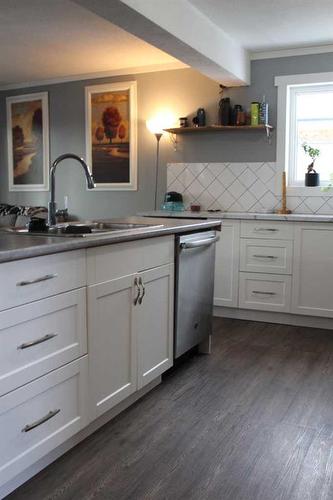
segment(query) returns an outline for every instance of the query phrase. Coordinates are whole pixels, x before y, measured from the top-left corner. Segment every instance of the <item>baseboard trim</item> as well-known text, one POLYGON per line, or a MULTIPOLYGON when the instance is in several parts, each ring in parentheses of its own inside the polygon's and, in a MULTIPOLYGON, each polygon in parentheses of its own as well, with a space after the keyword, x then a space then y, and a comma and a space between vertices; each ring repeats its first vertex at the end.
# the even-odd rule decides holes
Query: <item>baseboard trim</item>
POLYGON ((333 329, 333 319, 329 318, 316 317, 312 316, 305 316, 287 313, 269 312, 265 311, 251 310, 236 308, 223 307, 219 306, 214 306, 214 316, 246 320, 272 323, 285 324, 295 326, 300 326, 327 329, 333 329))
POLYGON ((35 463, 12 479, 12 480, 0 487, 0 499, 3 499, 7 495, 30 479, 65 453, 85 439, 111 420, 161 383, 161 376, 159 376, 146 386, 117 405, 111 410, 92 422, 85 428, 35 463))

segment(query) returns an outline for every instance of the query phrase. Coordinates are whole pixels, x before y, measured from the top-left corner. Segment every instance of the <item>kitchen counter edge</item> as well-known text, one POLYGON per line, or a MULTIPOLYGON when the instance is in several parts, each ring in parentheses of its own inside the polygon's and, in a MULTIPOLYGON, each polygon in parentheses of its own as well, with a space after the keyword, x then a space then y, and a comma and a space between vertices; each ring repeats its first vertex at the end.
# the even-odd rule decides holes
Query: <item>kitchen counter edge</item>
POLYGON ((145 217, 130 217, 122 220, 132 223, 141 223, 162 224, 164 227, 149 227, 134 229, 118 232, 116 231, 111 234, 85 237, 70 237, 34 236, 14 234, 0 231, 0 263, 8 262, 28 258, 57 253, 80 249, 108 245, 125 242, 176 234, 209 229, 215 229, 219 230, 221 227, 221 220, 217 219, 208 220, 202 219, 192 220, 173 220, 159 219, 155 217, 150 219, 145 217))
POLYGON ((325 214, 321 215, 311 214, 287 214, 265 213, 239 212, 209 212, 205 211, 195 212, 188 211, 178 212, 174 211, 172 212, 162 211, 154 211, 140 212, 138 215, 146 217, 156 217, 163 218, 163 217, 180 219, 184 218, 189 219, 218 219, 223 220, 223 219, 246 220, 267 220, 278 221, 301 222, 333 222, 333 214, 325 214))

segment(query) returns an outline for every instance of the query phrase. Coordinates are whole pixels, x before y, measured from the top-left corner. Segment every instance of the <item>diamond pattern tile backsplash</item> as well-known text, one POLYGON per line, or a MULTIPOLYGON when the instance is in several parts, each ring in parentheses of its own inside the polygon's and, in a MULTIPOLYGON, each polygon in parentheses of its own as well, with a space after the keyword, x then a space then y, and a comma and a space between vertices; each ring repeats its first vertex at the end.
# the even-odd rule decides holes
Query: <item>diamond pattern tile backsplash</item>
MULTIPOLYGON (((270 212, 280 207, 282 197, 275 193, 280 193, 281 173, 274 162, 250 163, 169 163, 167 167, 167 191, 176 191, 182 193, 186 208, 193 202, 199 202, 203 210, 216 209, 232 212, 270 212)), ((287 205, 294 213, 323 214, 333 214, 333 197, 325 196, 308 197, 300 196, 287 196, 287 205)))

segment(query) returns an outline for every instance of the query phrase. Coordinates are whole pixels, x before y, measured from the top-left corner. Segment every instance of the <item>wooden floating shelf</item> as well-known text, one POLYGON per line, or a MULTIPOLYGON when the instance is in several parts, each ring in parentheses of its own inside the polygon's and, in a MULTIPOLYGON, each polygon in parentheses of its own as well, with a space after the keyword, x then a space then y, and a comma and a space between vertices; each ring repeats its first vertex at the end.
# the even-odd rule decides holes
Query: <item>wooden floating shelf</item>
POLYGON ((250 125, 228 126, 210 125, 212 126, 192 127, 180 127, 163 129, 167 132, 173 134, 185 134, 189 133, 210 132, 215 132, 236 131, 261 131, 259 130, 265 131, 267 130, 272 131, 274 127, 270 125, 260 125, 252 126, 250 125))

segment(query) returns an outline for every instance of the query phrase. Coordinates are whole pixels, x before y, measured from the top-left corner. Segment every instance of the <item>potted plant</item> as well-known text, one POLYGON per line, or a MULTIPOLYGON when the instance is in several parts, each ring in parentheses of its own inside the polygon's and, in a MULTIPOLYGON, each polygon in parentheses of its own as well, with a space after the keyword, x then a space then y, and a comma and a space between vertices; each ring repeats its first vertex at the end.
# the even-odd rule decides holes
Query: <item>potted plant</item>
POLYGON ((320 185, 320 180, 319 175, 314 168, 314 164, 316 159, 318 158, 320 154, 320 150, 312 147, 306 143, 303 143, 302 146, 305 153, 308 154, 312 161, 311 162, 308 166, 307 168, 307 172, 305 175, 305 186, 310 187, 315 187, 320 185))

